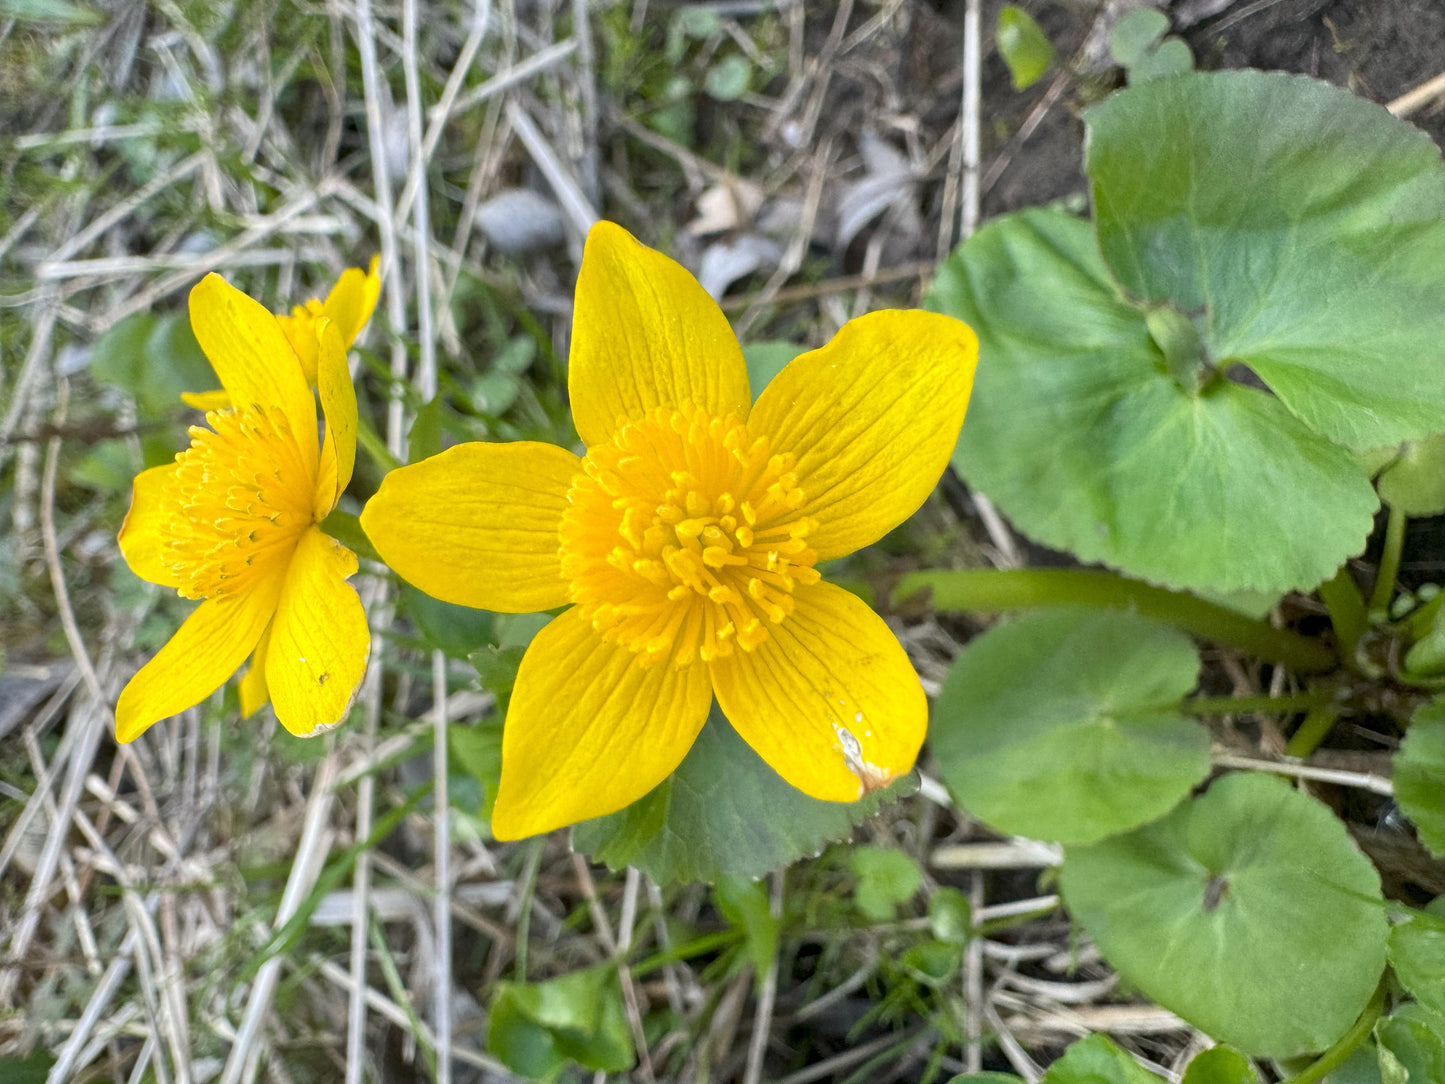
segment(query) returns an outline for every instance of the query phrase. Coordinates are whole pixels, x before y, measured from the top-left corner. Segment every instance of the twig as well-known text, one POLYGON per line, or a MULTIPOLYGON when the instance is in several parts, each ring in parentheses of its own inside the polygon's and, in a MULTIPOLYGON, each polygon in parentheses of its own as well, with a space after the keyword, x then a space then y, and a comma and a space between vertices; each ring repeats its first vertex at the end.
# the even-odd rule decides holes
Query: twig
POLYGON ((1392 798, 1395 792, 1391 780, 1373 774, 1335 769, 1315 767, 1285 760, 1269 760, 1252 758, 1226 753, 1216 753, 1212 759, 1215 766, 1293 776, 1297 778, 1357 788, 1392 798))
POLYGON ((506 115, 514 130, 555 195, 577 238, 582 239, 599 217, 576 181, 565 168, 526 111, 513 98, 506 102, 506 115))
POLYGON ((1419 85, 1388 103, 1385 108, 1394 115, 1403 118, 1411 115, 1436 98, 1445 98, 1445 73, 1441 73, 1419 85))

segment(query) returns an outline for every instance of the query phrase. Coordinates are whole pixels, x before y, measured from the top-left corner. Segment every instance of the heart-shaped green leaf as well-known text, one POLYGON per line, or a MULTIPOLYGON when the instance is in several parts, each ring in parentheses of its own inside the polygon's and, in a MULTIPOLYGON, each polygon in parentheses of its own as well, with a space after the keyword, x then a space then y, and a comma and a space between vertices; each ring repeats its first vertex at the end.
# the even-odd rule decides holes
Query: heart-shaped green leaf
MULTIPOLYGON (((953 460, 956 468, 1031 537, 1090 562, 1102 562, 1168 586, 1220 591, 1305 589, 1321 582, 1364 544, 1378 502, 1364 470, 1346 450, 1315 433, 1268 393, 1215 377, 1193 392, 1180 384, 1142 311, 1121 297, 1105 269, 1090 224, 1057 210, 1035 210, 1000 218, 979 231, 941 265, 927 305, 970 322, 982 343, 972 405, 953 460)), ((1165 336, 1178 364, 1188 357, 1181 338, 1165 336)), ((1178 322, 1154 320, 1162 335, 1178 322)))
POLYGON ((1437 432, 1445 412, 1445 176, 1439 151, 1425 133, 1347 91, 1305 77, 1254 71, 1191 73, 1118 92, 1087 112, 1086 170, 1091 178, 1099 245, 1115 279, 1129 295, 1151 306, 1171 306, 1196 320, 1212 364, 1249 366, 1312 431, 1359 451, 1437 432))
POLYGON ((1221 1045, 1200 1052, 1191 1060, 1186 1068, 1181 1084, 1259 1084, 1259 1078, 1248 1058, 1227 1046, 1221 1045))
POLYGON ((1096 844, 1066 848, 1060 881, 1066 904, 1123 978, 1209 1035, 1254 1056, 1286 1057, 1325 1050, 1356 1020, 1374 991, 1384 964, 1387 927, 1378 874, 1328 808, 1271 776, 1237 774, 1222 777, 1202 796, 1185 803, 1160 821, 1096 844))
POLYGON ((936 703, 929 741, 946 782, 963 807, 999 831, 1068 842, 1090 842, 1150 821, 1168 811, 1209 773, 1209 734, 1195 721, 1179 714, 1176 704, 1195 686, 1199 656, 1189 638, 1174 630, 1130 614, 1068 609, 1032 612, 995 627, 973 640, 955 662, 936 703))
POLYGON ((874 813, 884 799, 898 796, 903 781, 854 803, 819 802, 786 784, 737 734, 715 706, 683 763, 650 793, 619 812, 580 823, 573 828, 573 847, 618 870, 633 865, 660 884, 701 881, 711 883, 723 876, 758 877, 800 857, 817 854, 828 843, 848 836, 854 825, 874 813))

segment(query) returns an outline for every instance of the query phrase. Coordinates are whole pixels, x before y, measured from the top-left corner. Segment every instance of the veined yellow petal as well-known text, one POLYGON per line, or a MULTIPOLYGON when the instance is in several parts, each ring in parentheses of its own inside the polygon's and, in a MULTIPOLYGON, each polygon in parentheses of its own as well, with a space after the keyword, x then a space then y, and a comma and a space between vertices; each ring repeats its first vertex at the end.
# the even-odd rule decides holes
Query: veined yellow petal
POLYGON ((739 345, 724 315, 689 272, 671 259, 640 244, 622 228, 610 222, 598 222, 589 232, 576 287, 569 367, 569 390, 577 432, 589 447, 609 441, 623 420, 640 418, 650 408, 690 401, 716 415, 734 413, 745 419, 750 402, 747 373, 739 345))
POLYGON ((390 471, 361 514, 361 525, 384 561, 401 577, 434 597, 456 604, 495 611, 521 613, 553 608, 569 601, 560 568, 558 531, 573 476, 581 469, 581 461, 570 452, 545 442, 463 443, 419 463, 390 471))
POLYGON ((820 526, 807 539, 821 560, 847 554, 878 539, 917 510, 936 484, 953 451, 968 404, 978 352, 977 340, 970 327, 951 317, 919 311, 881 311, 848 321, 828 345, 795 358, 762 392, 748 420, 749 431, 770 436, 777 451, 794 453, 797 483, 808 499, 798 514, 815 517, 820 526))
POLYGON ((517 839, 616 811, 643 796, 671 773, 683 759, 703 725, 712 699, 707 671, 700 663, 680 670, 666 664, 643 668, 634 652, 606 642, 574 608, 554 619, 537 635, 523 658, 504 727, 501 780, 492 820, 492 832, 500 840, 517 839))
POLYGON ((131 505, 118 536, 120 550, 131 570, 143 579, 167 587, 179 587, 182 581, 161 560, 166 519, 175 511, 164 506, 163 493, 166 480, 174 474, 177 464, 171 463, 143 471, 134 478, 131 505))
POLYGON ((354 467, 358 413, 354 386, 350 377, 342 333, 333 321, 323 319, 319 327, 318 391, 326 426, 316 497, 316 517, 322 520, 334 507, 350 481, 354 467))
POLYGON ((301 538, 290 564, 270 631, 265 663, 265 679, 278 720, 294 735, 306 737, 344 721, 365 673, 371 645, 365 612, 355 591, 345 580, 357 570, 357 559, 351 551, 313 527, 301 538))
POLYGON ((275 611, 282 578, 272 577, 257 582, 248 591, 202 602, 165 646, 133 676, 121 693, 116 709, 116 735, 119 742, 130 742, 154 723, 195 705, 223 684, 238 668, 255 647, 275 611))
POLYGON ((379 257, 374 256, 366 273, 357 268, 347 268, 341 275, 323 304, 323 313, 335 323, 347 348, 353 343, 373 313, 379 297, 381 282, 378 272, 379 257))
POLYGON ((201 347, 236 406, 275 406, 283 411, 306 460, 310 474, 315 475, 318 452, 316 412, 314 399, 295 353, 272 313, 214 273, 207 275, 190 293, 191 325, 201 347))
POLYGON ((224 409, 232 405, 230 394, 224 388, 205 392, 185 392, 180 395, 183 403, 195 409, 205 412, 224 409))
POLYGON ((769 627, 769 638, 751 651, 739 651, 708 664, 721 710, 741 736, 789 784, 817 799, 851 802, 912 768, 927 728, 927 703, 917 676, 896 637, 867 605, 844 589, 824 582, 796 589, 794 612, 781 624, 769 627))
POLYGON ((270 626, 268 625, 257 644, 252 655, 251 665, 238 683, 241 717, 248 718, 269 702, 269 694, 265 673, 265 661, 270 639, 270 626))

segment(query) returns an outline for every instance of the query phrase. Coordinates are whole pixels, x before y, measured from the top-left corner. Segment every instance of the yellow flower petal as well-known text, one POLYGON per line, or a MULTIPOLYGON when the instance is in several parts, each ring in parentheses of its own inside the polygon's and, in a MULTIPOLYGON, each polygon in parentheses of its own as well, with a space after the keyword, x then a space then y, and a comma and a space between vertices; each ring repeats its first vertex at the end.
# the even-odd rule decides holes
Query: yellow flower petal
POLYGON ((335 322, 323 320, 319 329, 318 391, 326 426, 316 497, 316 517, 322 520, 334 507, 350 481, 354 467, 358 413, 354 386, 350 377, 342 333, 335 322))
POLYGON ((416 464, 390 471, 361 514, 361 525, 384 561, 401 577, 432 596, 456 604, 495 611, 522 613, 554 608, 569 601, 560 570, 558 531, 572 479, 582 464, 576 456, 556 446, 533 442, 461 444, 416 464))
POLYGON ((252 655, 251 665, 238 683, 241 717, 248 718, 265 705, 270 700, 265 674, 265 659, 270 640, 270 626, 268 625, 257 644, 252 655))
POLYGON ((878 616, 854 594, 822 581, 796 590, 794 611, 783 623, 769 627, 770 637, 752 651, 739 651, 709 664, 719 705, 738 733, 789 784, 817 799, 851 802, 912 768, 927 728, 927 704, 919 680, 897 639, 878 616))
POLYGON ((374 256, 366 273, 357 268, 348 268, 343 272, 323 304, 323 314, 335 323, 347 348, 353 343, 373 313, 379 297, 381 282, 378 272, 379 258, 374 256))
POLYGON ((913 513, 933 490, 954 449, 969 399, 977 356, 977 340, 970 327, 950 317, 918 311, 881 311, 847 322, 828 345, 795 358, 762 392, 747 421, 750 432, 769 435, 777 452, 794 452, 797 483, 808 499, 798 514, 815 517, 820 525, 807 539, 820 560, 847 554, 878 539, 913 513))
POLYGON ((132 503, 118 536, 120 550, 131 570, 143 579, 162 586, 177 588, 182 582, 169 567, 162 563, 161 556, 165 525, 173 511, 165 506, 163 492, 166 481, 176 471, 176 464, 172 463, 143 471, 134 478, 132 503))
POLYGON ((358 569, 355 554, 314 527, 303 536, 292 559, 269 634, 269 643, 265 661, 265 679, 278 720, 293 734, 305 737, 344 721, 366 669, 371 644, 365 613, 356 592, 345 580, 358 569))
POLYGON ((275 406, 283 411, 314 476, 318 450, 315 402, 294 352, 272 313, 214 273, 207 275, 190 293, 190 313, 192 328, 201 347, 236 406, 275 406))
POLYGON ((523 658, 504 727, 501 782, 492 820, 492 831, 499 840, 517 839, 616 811, 645 795, 680 764, 703 725, 712 700, 707 670, 699 664, 678 670, 666 664, 643 668, 631 650, 607 643, 573 607, 552 621, 537 635, 523 658))
POLYGON ((624 419, 636 419, 652 407, 690 402, 714 414, 746 416, 750 401, 747 373, 740 348, 724 315, 689 272, 667 257, 640 244, 620 226, 600 221, 589 232, 576 288, 568 386, 577 430, 588 447, 609 441, 624 419))
POLYGON ((205 412, 224 409, 232 405, 230 395, 224 388, 205 392, 185 392, 180 395, 183 403, 195 409, 205 412))
POLYGON ((154 723, 192 707, 226 682, 251 653, 273 615, 281 586, 281 577, 270 577, 239 594, 205 601, 192 613, 168 643, 132 678, 123 690, 116 707, 116 737, 122 743, 132 741, 154 723))

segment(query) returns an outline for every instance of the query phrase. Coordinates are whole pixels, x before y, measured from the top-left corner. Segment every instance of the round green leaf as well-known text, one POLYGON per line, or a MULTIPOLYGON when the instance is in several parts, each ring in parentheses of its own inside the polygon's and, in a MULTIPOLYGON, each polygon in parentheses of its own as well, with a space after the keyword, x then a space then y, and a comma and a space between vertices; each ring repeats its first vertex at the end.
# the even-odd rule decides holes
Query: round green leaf
POLYGON ((784 782, 735 732, 714 703, 711 714, 684 761, 669 778, 644 797, 619 812, 580 823, 573 828, 573 847, 617 870, 633 865, 660 884, 701 881, 712 883, 724 876, 758 877, 800 857, 817 854, 828 843, 849 836, 854 825, 874 813, 885 798, 898 796, 900 783, 851 804, 813 800, 784 782))
POLYGON ((911 898, 922 884, 922 873, 914 859, 901 851, 893 848, 870 846, 857 846, 849 853, 850 868, 858 879, 853 901, 868 919, 879 922, 891 920, 895 915, 897 907, 911 898))
POLYGON ((1092 181, 1098 240, 1105 260, 1125 292, 1152 305, 1169 304, 1196 318, 1210 355, 1220 367, 1243 362, 1311 429, 1356 451, 1421 437, 1438 430, 1445 411, 1445 176, 1439 151, 1425 133, 1351 93, 1305 77, 1254 71, 1194 73, 1150 82, 1115 94, 1087 112, 1086 170, 1092 181))
POLYGON ((1170 27, 1169 16, 1155 8, 1143 7, 1129 12, 1119 19, 1109 37, 1109 50, 1116 63, 1126 68, 1132 67, 1157 47, 1170 27))
POLYGON ((1378 503, 1365 471, 1348 452, 1313 432, 1268 393, 1215 378, 1192 395, 1173 377, 1141 311, 1122 298, 1110 280, 1088 223, 1057 210, 1034 210, 1003 217, 982 228, 942 265, 926 304, 970 322, 980 337, 980 357, 970 410, 953 461, 968 482, 988 495, 1021 531, 1041 542, 1169 586, 1219 591, 1278 591, 1315 586, 1364 545, 1378 503))
POLYGON ((1445 699, 1437 698, 1417 711, 1393 761, 1395 796, 1400 808, 1415 825, 1421 842, 1437 857, 1445 852, 1445 699))
POLYGON ((1183 1077, 1182 1084, 1259 1084, 1259 1078, 1248 1058, 1229 1047, 1221 1045, 1200 1052, 1189 1062, 1183 1077))
POLYGON ((1061 1057, 1051 1064, 1042 1079, 1041 1084, 1161 1084, 1161 1078, 1143 1067, 1133 1057, 1102 1034, 1095 1034, 1069 1045, 1061 1057))
POLYGON ((1183 717, 1175 706, 1196 684, 1199 657, 1189 638, 1172 629, 1126 613, 1066 609, 1031 612, 995 627, 971 641, 955 663, 936 702, 929 741, 945 781, 962 806, 1000 832, 1082 844, 1143 824, 1167 812, 1207 775, 1210 765, 1208 732, 1194 720, 1183 717))
POLYGON ((1123 978, 1206 1033, 1253 1056, 1285 1057, 1325 1050, 1357 1019, 1376 987, 1385 959, 1386 922, 1378 875, 1328 808, 1270 776, 1235 774, 1220 778, 1207 792, 1151 825, 1092 845, 1066 848, 1060 883, 1068 907, 1123 978))
POLYGON ((1417 914, 1391 928, 1387 945, 1388 958, 1401 984, 1422 1004, 1437 1013, 1445 1013, 1445 925, 1433 915, 1417 914))

